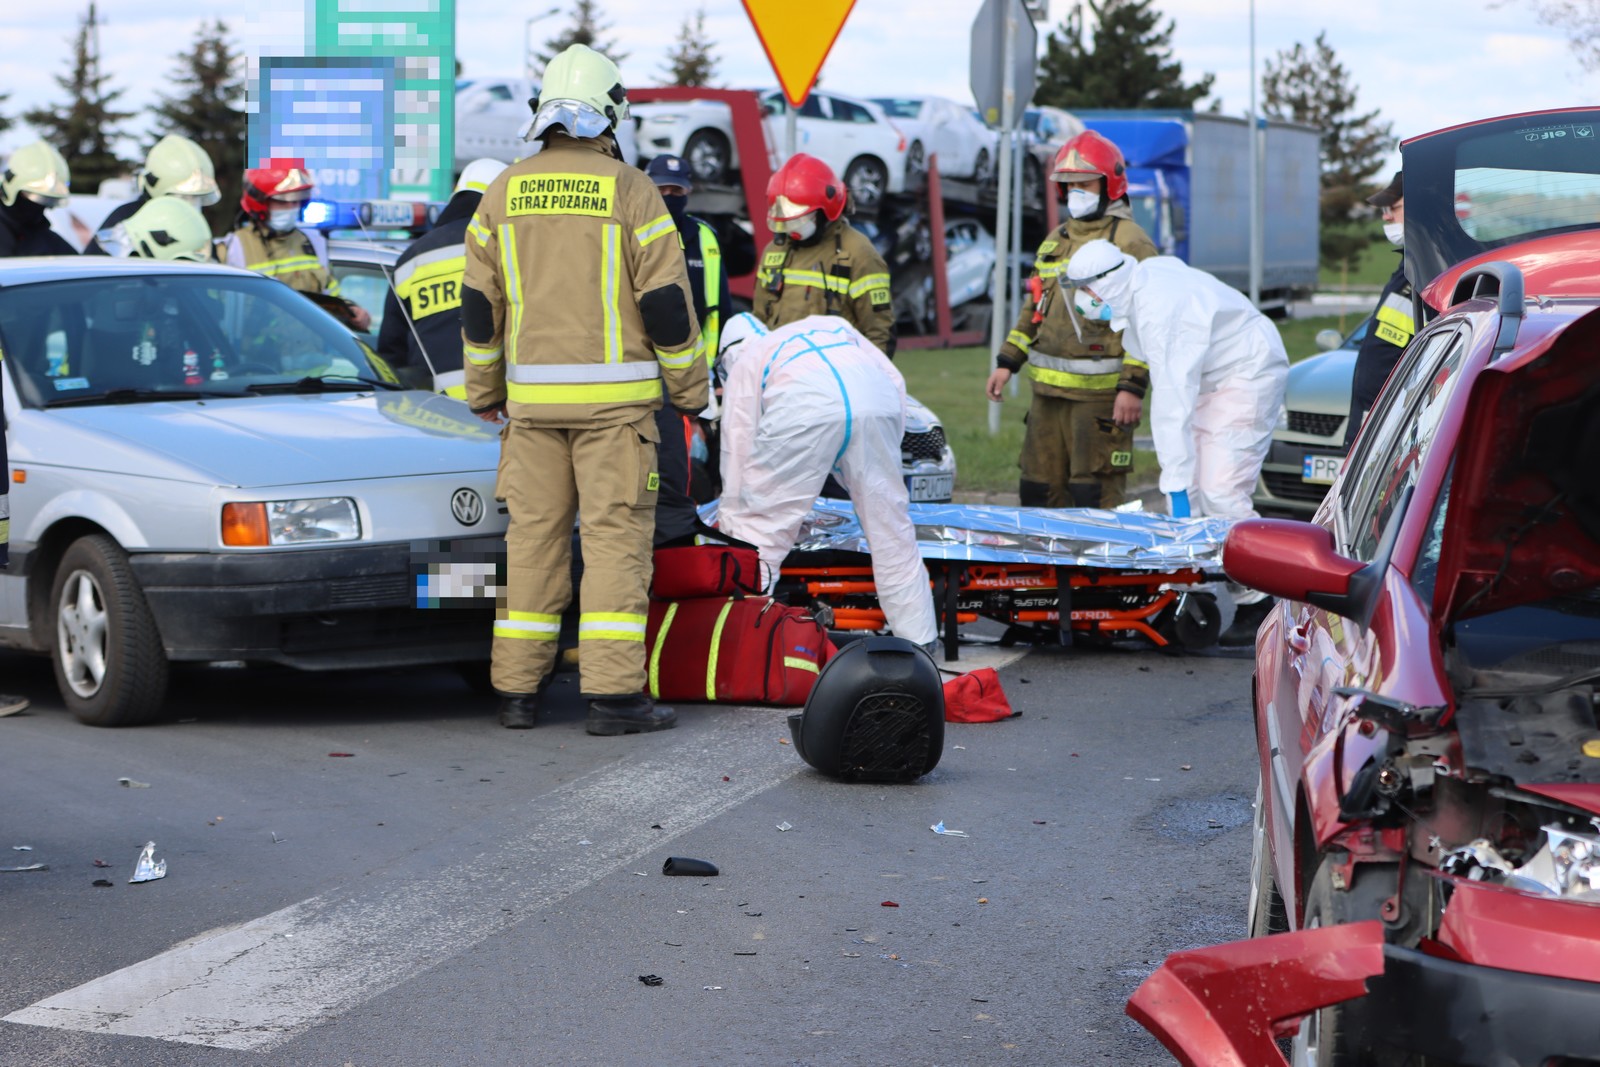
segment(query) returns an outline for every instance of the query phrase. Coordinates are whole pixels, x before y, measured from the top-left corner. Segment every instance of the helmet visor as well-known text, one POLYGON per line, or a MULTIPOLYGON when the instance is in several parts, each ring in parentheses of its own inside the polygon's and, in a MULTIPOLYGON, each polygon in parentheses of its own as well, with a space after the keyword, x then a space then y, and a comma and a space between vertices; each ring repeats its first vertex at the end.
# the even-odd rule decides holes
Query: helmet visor
POLYGON ((102 249, 110 256, 126 258, 133 254, 134 248, 132 240, 124 223, 119 223, 114 226, 97 232, 95 239, 102 249))
POLYGON ((198 206, 208 206, 217 202, 221 196, 215 179, 196 169, 180 182, 167 189, 165 195, 179 196, 198 206))
POLYGON ((185 201, 198 208, 208 207, 220 202, 220 191, 213 188, 210 192, 194 194, 188 194, 175 192, 166 194, 185 201))
POLYGON ((787 196, 779 195, 772 203, 769 209, 768 219, 769 225, 775 232, 784 232, 788 226, 805 218, 818 209, 812 206, 798 204, 787 196))
POLYGON ((53 208, 58 206, 65 200, 65 196, 54 196, 28 190, 22 190, 20 195, 31 202, 46 208, 53 208))
POLYGON ((570 136, 586 139, 596 138, 612 129, 611 120, 590 105, 574 100, 555 100, 540 106, 536 113, 527 136, 528 140, 536 140, 552 127, 562 127, 570 136))

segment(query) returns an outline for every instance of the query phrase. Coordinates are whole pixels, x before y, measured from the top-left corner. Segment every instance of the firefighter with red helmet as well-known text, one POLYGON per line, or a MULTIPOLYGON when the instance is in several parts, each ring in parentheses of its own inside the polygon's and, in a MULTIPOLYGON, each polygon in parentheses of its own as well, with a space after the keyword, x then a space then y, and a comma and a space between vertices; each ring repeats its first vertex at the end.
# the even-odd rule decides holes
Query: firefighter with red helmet
POLYGON ((894 356, 894 319, 888 267, 869 239, 844 220, 847 196, 845 186, 823 161, 804 153, 793 156, 773 175, 768 184, 768 223, 776 237, 763 251, 756 278, 753 314, 771 330, 813 315, 833 315, 845 319, 888 356, 894 356))
POLYGON ((268 159, 259 167, 245 170, 239 225, 226 239, 220 258, 226 263, 261 273, 308 295, 357 331, 366 331, 371 324, 371 315, 362 307, 339 297, 339 284, 329 265, 326 240, 320 232, 299 230, 300 211, 315 186, 301 159, 268 159))
POLYGON ((1119 148, 1099 133, 1086 131, 1066 142, 1055 156, 1050 178, 1064 189, 1068 219, 1041 243, 1022 310, 998 356, 998 366, 986 382, 989 398, 1001 401, 1006 382, 1025 365, 1032 382, 1033 395, 1020 460, 1019 502, 1024 506, 1113 508, 1124 501, 1127 471, 1131 468, 1133 428, 1138 424, 1149 379, 1147 364, 1122 348, 1121 335, 1102 321, 1090 321, 1074 313, 1072 293, 1065 285, 1064 272, 1071 255, 1090 240, 1105 239, 1140 261, 1159 253, 1148 235, 1134 222, 1127 196, 1126 164, 1119 148))

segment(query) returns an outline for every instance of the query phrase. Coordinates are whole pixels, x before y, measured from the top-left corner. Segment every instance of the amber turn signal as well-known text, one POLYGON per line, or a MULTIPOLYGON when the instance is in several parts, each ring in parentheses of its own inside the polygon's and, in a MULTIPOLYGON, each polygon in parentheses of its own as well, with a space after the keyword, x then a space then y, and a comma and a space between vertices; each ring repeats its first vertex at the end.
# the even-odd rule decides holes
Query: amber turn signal
POLYGON ((222 541, 224 545, 239 547, 257 547, 269 545, 270 541, 265 503, 226 503, 222 510, 222 541))

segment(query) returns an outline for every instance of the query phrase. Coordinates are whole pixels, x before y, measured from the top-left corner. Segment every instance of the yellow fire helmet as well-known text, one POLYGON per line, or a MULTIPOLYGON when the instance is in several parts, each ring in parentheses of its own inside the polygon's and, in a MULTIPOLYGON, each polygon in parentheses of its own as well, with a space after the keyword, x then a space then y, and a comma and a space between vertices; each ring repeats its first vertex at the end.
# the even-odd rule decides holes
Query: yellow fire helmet
POLYGON ((41 140, 16 149, 7 160, 0 186, 0 204, 11 207, 20 196, 46 207, 56 206, 69 195, 70 171, 64 158, 54 147, 41 140))

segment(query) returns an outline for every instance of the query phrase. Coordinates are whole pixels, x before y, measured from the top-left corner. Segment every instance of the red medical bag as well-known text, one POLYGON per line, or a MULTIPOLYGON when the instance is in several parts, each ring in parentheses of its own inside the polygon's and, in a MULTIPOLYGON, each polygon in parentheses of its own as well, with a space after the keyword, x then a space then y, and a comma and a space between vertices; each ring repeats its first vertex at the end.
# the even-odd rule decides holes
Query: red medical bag
POLYGON ((649 694, 657 699, 673 701, 803 706, 832 648, 825 628, 804 610, 789 607, 764 597, 727 597, 651 602, 647 633, 649 694))

